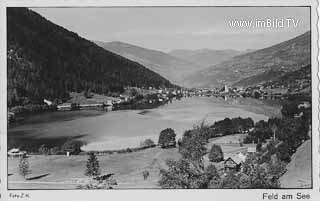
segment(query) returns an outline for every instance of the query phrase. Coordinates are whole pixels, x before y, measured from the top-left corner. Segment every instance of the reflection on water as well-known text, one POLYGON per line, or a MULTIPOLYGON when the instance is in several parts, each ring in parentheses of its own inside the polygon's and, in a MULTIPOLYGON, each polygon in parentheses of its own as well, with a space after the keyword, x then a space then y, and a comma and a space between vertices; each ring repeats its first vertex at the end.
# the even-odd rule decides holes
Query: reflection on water
POLYGON ((141 141, 147 138, 152 138, 156 143, 160 131, 166 128, 173 128, 176 132, 179 138, 185 130, 192 128, 192 126, 204 120, 211 125, 215 121, 223 119, 227 117, 251 117, 254 121, 265 120, 269 117, 279 114, 280 108, 277 104, 269 103, 254 99, 242 98, 225 100, 222 98, 192 97, 174 101, 158 108, 143 111, 139 110, 115 111, 93 116, 80 116, 76 119, 73 115, 73 119, 66 121, 57 121, 56 115, 53 122, 49 119, 45 122, 42 121, 38 123, 26 124, 13 127, 8 130, 8 142, 23 137, 23 143, 27 143, 42 139, 46 139, 49 144, 50 139, 57 139, 81 136, 81 139, 86 141, 87 145, 82 149, 91 150, 96 150, 117 149, 129 147, 137 147, 141 141))

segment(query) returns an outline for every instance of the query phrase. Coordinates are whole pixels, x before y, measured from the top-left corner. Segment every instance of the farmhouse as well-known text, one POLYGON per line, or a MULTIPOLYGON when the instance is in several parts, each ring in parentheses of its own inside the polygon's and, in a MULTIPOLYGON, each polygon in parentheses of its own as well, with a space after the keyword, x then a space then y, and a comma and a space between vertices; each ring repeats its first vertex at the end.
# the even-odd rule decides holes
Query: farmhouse
POLYGON ((239 171, 241 166, 241 162, 242 162, 240 158, 236 156, 231 157, 227 158, 224 162, 224 168, 225 172, 231 171, 232 170, 239 171))
POLYGON ((224 162, 224 168, 225 172, 227 172, 231 170, 239 171, 241 169, 241 165, 245 162, 246 158, 246 155, 240 152, 235 155, 228 157, 224 162))
POLYGON ((9 150, 8 153, 8 157, 14 158, 15 157, 21 158, 22 156, 26 155, 26 151, 19 151, 21 150, 17 148, 13 148, 9 150))
POLYGON ((8 111, 7 116, 7 121, 9 122, 14 121, 15 117, 15 113, 8 111))

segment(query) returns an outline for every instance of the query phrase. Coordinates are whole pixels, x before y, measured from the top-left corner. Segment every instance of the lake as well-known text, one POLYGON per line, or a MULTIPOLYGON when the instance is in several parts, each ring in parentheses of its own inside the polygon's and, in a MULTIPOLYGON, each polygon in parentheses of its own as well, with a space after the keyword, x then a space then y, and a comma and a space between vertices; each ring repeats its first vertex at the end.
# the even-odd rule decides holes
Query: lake
POLYGON ((28 144, 32 146, 39 146, 39 144, 52 144, 57 145, 69 138, 77 138, 86 141, 87 144, 81 149, 85 150, 103 150, 118 149, 130 147, 138 147, 142 140, 149 138, 157 142, 160 131, 166 128, 173 128, 177 134, 177 137, 181 137, 184 131, 191 128, 202 121, 205 121, 210 124, 228 117, 250 117, 256 122, 260 120, 266 120, 271 117, 280 115, 280 105, 276 103, 260 100, 248 98, 240 98, 225 100, 221 98, 207 97, 193 97, 191 98, 182 98, 180 101, 176 100, 171 103, 164 105, 154 109, 142 110, 127 110, 107 112, 86 110, 82 111, 56 112, 47 113, 36 115, 25 120, 24 123, 15 125, 8 128, 8 146, 19 146, 22 144, 28 144))

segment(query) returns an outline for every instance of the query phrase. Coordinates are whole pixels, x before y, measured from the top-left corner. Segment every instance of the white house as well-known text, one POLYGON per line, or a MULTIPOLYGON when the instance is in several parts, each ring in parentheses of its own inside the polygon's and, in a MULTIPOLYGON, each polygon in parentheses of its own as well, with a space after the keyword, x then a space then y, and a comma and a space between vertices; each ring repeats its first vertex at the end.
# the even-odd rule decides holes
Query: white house
POLYGON ((27 151, 20 151, 20 149, 18 148, 13 148, 8 151, 8 156, 13 158, 16 157, 20 158, 27 153, 25 152, 27 151))
POLYGON ((307 108, 311 107, 311 104, 309 102, 305 101, 301 103, 298 105, 299 110, 300 109, 303 108, 307 108))
POLYGON ((45 99, 42 101, 49 106, 50 106, 54 103, 52 101, 45 99))
POLYGON ((64 103, 57 106, 58 111, 59 110, 72 110, 72 104, 70 103, 64 103))

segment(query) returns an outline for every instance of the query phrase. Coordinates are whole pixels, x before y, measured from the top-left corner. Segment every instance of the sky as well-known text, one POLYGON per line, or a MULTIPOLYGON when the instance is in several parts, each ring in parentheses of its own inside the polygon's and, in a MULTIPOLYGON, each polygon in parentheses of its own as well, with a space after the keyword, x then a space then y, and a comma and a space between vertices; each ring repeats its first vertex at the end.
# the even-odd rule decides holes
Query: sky
POLYGON ((105 7, 103 8, 30 8, 38 13, 52 22, 57 24, 91 41, 101 41, 105 42, 118 41, 124 42, 143 47, 167 52, 176 49, 231 49, 240 50, 264 48, 295 37, 310 30, 310 12, 308 7, 129 7, 105 7), (248 27, 230 26, 235 20, 244 22, 253 25, 248 27), (273 22, 268 28, 266 22, 273 22), (265 22, 265 26, 260 22, 261 21, 265 22), (259 26, 255 26, 258 20, 259 26))

